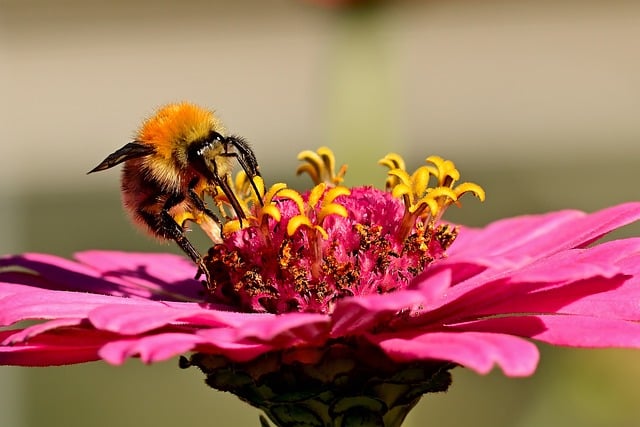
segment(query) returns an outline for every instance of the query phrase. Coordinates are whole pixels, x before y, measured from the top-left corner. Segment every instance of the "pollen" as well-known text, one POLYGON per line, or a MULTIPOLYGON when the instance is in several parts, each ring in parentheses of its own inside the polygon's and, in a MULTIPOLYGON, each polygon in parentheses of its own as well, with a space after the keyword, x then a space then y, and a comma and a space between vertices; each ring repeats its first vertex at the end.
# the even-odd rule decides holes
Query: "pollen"
MULTIPOLYGON (((327 147, 314 151, 305 151, 298 157, 305 163, 297 169, 310 175, 315 184, 310 190, 300 193, 279 182, 266 189, 261 179, 255 181, 263 200, 257 198, 242 173, 235 178, 234 187, 241 205, 247 214, 241 225, 238 220, 229 220, 223 227, 223 242, 212 247, 205 260, 211 279, 207 289, 210 300, 229 302, 249 312, 283 313, 292 311, 330 313, 338 299, 350 296, 387 293, 408 287, 413 279, 443 257, 457 236, 457 227, 442 221, 442 215, 450 204, 459 205, 460 196, 470 193, 483 200, 485 191, 474 183, 458 183, 460 175, 452 162, 433 156, 427 158, 427 163, 412 173, 407 172, 404 161, 398 154, 389 154, 379 162, 389 168, 385 190, 368 187, 349 188, 342 185, 346 166, 335 172, 335 157, 327 147)), ((224 210, 224 195, 216 199, 224 210)))

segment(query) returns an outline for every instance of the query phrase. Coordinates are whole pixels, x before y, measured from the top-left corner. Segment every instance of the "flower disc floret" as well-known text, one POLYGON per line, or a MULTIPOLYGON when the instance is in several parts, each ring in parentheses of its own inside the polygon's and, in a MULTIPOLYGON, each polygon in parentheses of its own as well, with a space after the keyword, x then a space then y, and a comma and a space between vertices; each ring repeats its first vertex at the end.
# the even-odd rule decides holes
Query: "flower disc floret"
MULTIPOLYGON (((350 191, 343 187, 328 188, 321 184, 298 198, 277 196, 265 207, 276 206, 280 217, 271 216, 265 228, 250 226, 237 231, 222 244, 217 245, 210 250, 207 261, 213 280, 211 285, 212 299, 230 301, 249 311, 280 313, 294 311, 330 313, 338 299, 347 296, 388 293, 406 287, 413 277, 424 270, 433 260, 441 257, 449 242, 438 238, 440 234, 419 226, 413 229, 407 239, 398 234, 404 213, 404 204, 389 193, 370 187, 356 187, 350 191)), ((255 212, 251 217, 259 217, 261 213, 255 212)))

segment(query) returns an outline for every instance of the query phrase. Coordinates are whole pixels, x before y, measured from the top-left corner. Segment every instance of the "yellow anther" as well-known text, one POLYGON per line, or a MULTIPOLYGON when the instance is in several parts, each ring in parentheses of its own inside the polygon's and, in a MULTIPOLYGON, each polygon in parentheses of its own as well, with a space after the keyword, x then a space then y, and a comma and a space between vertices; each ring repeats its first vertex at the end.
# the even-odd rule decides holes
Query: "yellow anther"
POLYGON ((411 179, 410 175, 404 170, 400 169, 393 169, 388 171, 388 175, 393 178, 394 184, 394 185, 390 187, 390 188, 401 183, 406 185, 410 185, 411 179))
POLYGON ((447 187, 437 187, 430 190, 426 197, 433 199, 441 199, 443 198, 450 199, 452 203, 458 200, 458 198, 455 191, 447 187))
POLYGON ((300 175, 306 172, 310 177, 313 183, 316 184, 322 182, 320 175, 320 171, 316 168, 314 164, 309 163, 305 163, 301 165, 296 169, 296 175, 300 175))
POLYGON ((447 186, 451 187, 454 183, 460 179, 459 171, 455 168, 455 164, 451 160, 446 160, 438 156, 430 156, 425 160, 431 163, 435 166, 436 170, 435 175, 438 181, 438 185, 443 186, 447 186))
POLYGON ((305 210, 305 205, 302 197, 297 191, 287 188, 285 188, 278 192, 278 195, 282 198, 290 200, 296 203, 298 209, 301 214, 304 214, 305 210))
POLYGON ((303 226, 309 228, 314 233, 318 233, 323 238, 328 238, 326 231, 322 228, 322 224, 325 218, 330 215, 339 215, 343 217, 348 217, 348 211, 342 205, 333 202, 337 197, 350 194, 350 190, 345 187, 340 186, 328 189, 326 183, 320 183, 311 190, 306 205, 298 193, 288 189, 281 190, 279 194, 288 198, 296 202, 300 213, 290 219, 287 225, 287 232, 290 236, 303 226), (315 215, 311 214, 315 211, 315 215))
POLYGON ((263 224, 267 217, 271 217, 278 223, 281 219, 281 212, 275 205, 271 204, 265 206, 261 209, 257 219, 259 223, 263 224))
POLYGON ((313 208, 318 205, 320 199, 324 193, 326 188, 326 184, 325 183, 321 183, 314 186, 314 187, 309 194, 308 201, 308 203, 307 201, 309 207, 313 208))
POLYGON ((328 234, 324 228, 320 226, 316 225, 315 227, 314 225, 314 230, 321 235, 321 238, 326 240, 327 238, 328 240, 328 234))
POLYGON ((418 216, 422 217, 425 209, 428 208, 429 210, 428 214, 430 214, 433 218, 437 213, 439 208, 438 204, 436 200, 431 198, 425 197, 419 201, 409 209, 409 212, 418 216))
POLYGON ((378 164, 384 166, 388 167, 390 169, 397 169, 406 170, 405 163, 402 157, 396 153, 389 153, 383 158, 378 161, 378 164))
POLYGON ((348 211, 344 206, 332 203, 323 207, 318 214, 318 222, 321 223, 327 216, 332 215, 338 215, 344 218, 348 217, 348 211))
POLYGON ((431 174, 429 170, 426 166, 422 166, 417 169, 411 176, 411 183, 415 194, 419 195, 424 194, 427 192, 429 181, 431 174))
MULTIPOLYGON (((392 171, 396 170, 401 171, 406 171, 405 163, 401 156, 395 153, 389 153, 383 158, 378 161, 378 164, 388 167, 392 171)), ((399 177, 390 173, 389 173, 385 182, 385 188, 387 191, 391 189, 396 186, 399 182, 399 177)))
POLYGON ((300 227, 304 226, 309 228, 313 228, 313 225, 308 217, 304 215, 296 215, 290 219, 287 225, 287 235, 292 236, 300 227))
POLYGON ((266 205, 270 204, 275 196, 287 187, 285 183, 277 183, 273 185, 272 185, 266 193, 265 192, 264 199, 264 204, 266 205))
POLYGON ((426 160, 429 164, 419 167, 410 175, 405 169, 405 164, 401 157, 394 153, 390 153, 378 162, 389 169, 385 187, 390 191, 393 197, 402 199, 405 205, 405 213, 400 230, 401 235, 408 236, 418 217, 433 226, 450 204, 457 203, 462 194, 471 193, 483 201, 485 196, 484 190, 475 183, 462 183, 456 186, 456 182, 460 179, 460 174, 452 161, 444 159, 438 156, 429 156, 426 160), (430 187, 429 182, 432 176, 435 180, 434 186, 430 187))
POLYGON ((331 172, 335 171, 335 156, 333 152, 328 147, 325 146, 318 148, 317 153, 321 158, 326 170, 331 172))
POLYGON ((463 194, 470 193, 477 197, 481 201, 485 201, 485 193, 484 189, 480 186, 474 183, 469 182, 465 182, 456 186, 454 190, 459 199, 463 194))
POLYGON ((224 235, 228 235, 240 230, 242 228, 239 220, 235 219, 227 222, 223 225, 222 230, 224 235))
POLYGON ((346 187, 342 186, 338 186, 328 190, 325 195, 323 199, 323 204, 325 205, 332 204, 337 197, 342 196, 347 196, 351 194, 350 190, 346 187))
POLYGON ((320 147, 316 152, 309 150, 302 151, 298 156, 298 160, 306 162, 299 166, 296 171, 297 175, 307 173, 315 184, 323 183, 334 186, 340 184, 343 180, 347 168, 344 164, 336 174, 335 169, 335 155, 328 147, 320 147))
POLYGON ((393 188, 391 193, 393 197, 398 198, 408 198, 409 202, 412 203, 413 201, 413 194, 411 189, 409 185, 405 184, 399 184, 394 187, 393 188))

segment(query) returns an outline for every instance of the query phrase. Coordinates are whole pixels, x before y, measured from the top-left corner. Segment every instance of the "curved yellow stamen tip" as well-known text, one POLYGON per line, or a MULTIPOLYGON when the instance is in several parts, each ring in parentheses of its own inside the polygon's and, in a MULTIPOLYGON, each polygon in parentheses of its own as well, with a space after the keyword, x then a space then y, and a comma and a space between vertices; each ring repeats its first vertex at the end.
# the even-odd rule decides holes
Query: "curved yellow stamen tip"
POLYGON ((305 211, 305 205, 301 195, 297 191, 287 188, 285 188, 278 192, 278 195, 282 198, 290 200, 294 202, 297 206, 300 213, 303 214, 305 211))
MULTIPOLYGON (((384 166, 388 168, 392 171, 396 170, 401 171, 406 171, 405 163, 402 157, 396 153, 389 153, 383 158, 378 161, 378 164, 384 166)), ((399 183, 399 177, 395 175, 392 175, 390 171, 389 174, 385 182, 385 188, 387 191, 391 189, 399 183)))
POLYGON ((323 204, 333 204, 334 200, 338 197, 343 196, 347 196, 351 194, 351 191, 347 187, 341 186, 337 186, 327 191, 323 199, 323 204))
POLYGON ((296 215, 290 219, 287 225, 287 235, 291 236, 301 227, 306 226, 304 227, 312 228, 314 227, 310 220, 307 216, 303 215, 296 215))
POLYGON ((408 197, 409 201, 413 202, 413 194, 410 186, 406 184, 402 183, 403 184, 398 184, 394 186, 391 192, 392 196, 396 198, 399 198, 408 197))
POLYGON ((401 228, 401 233, 408 235, 415 221, 420 218, 433 224, 438 220, 449 205, 458 203, 459 197, 470 192, 483 202, 485 198, 485 192, 478 184, 465 182, 455 185, 460 178, 460 173, 453 162, 438 156, 430 156, 425 159, 428 164, 416 169, 411 175, 406 171, 403 159, 395 153, 390 153, 378 162, 380 164, 389 168, 387 179, 385 184, 387 189, 391 191, 393 197, 402 199, 405 205, 405 214, 401 228), (435 181, 434 185, 430 187, 429 183, 432 177, 435 181))
POLYGON ((231 220, 225 223, 223 226, 222 230, 224 235, 228 235, 240 230, 242 228, 239 220, 235 219, 236 220, 231 220))
POLYGON ((308 173, 314 183, 317 184, 323 183, 334 186, 339 184, 343 181, 346 170, 346 165, 343 165, 337 173, 335 171, 335 156, 332 150, 327 147, 321 147, 315 152, 308 150, 302 151, 298 156, 298 160, 305 162, 296 169, 296 174, 308 173))
POLYGON ((272 205, 265 206, 261 209, 259 218, 258 219, 260 223, 263 223, 267 217, 271 217, 272 218, 278 223, 281 219, 281 213, 280 211, 275 205, 271 204, 272 205))
POLYGON ((436 170, 436 174, 434 174, 438 180, 438 184, 441 186, 451 186, 456 181, 460 180, 460 175, 459 171, 455 168, 455 164, 451 160, 446 160, 438 156, 430 156, 425 160, 431 163, 435 166, 436 170))
POLYGON ((263 199, 264 205, 267 205, 272 203, 275 196, 281 192, 283 190, 287 188, 287 185, 284 183, 277 183, 268 188, 270 189, 263 194, 265 194, 263 199))
POLYGON ((320 183, 315 186, 314 187, 309 194, 308 201, 308 205, 313 208, 314 207, 318 205, 320 199, 324 193, 326 188, 326 184, 324 183, 320 183))
POLYGON ((344 206, 334 202, 337 197, 350 194, 350 189, 340 186, 331 188, 327 190, 327 184, 321 182, 310 191, 306 204, 303 203, 303 199, 299 194, 288 189, 282 190, 279 194, 288 198, 296 202, 300 213, 290 219, 287 225, 287 232, 289 237, 302 227, 306 227, 318 234, 325 239, 329 236, 322 226, 324 219, 330 215, 339 215, 343 217, 348 217, 348 212, 344 206), (315 211, 315 215, 311 214, 315 211))
POLYGON ((332 203, 321 208, 320 212, 318 214, 318 222, 322 222, 327 216, 332 215, 338 215, 344 218, 348 217, 348 211, 344 206, 332 203))
POLYGON ((458 198, 462 196, 463 194, 470 193, 477 197, 480 201, 484 202, 485 198, 485 193, 484 189, 480 186, 474 183, 468 182, 460 184, 454 188, 454 190, 458 198))
POLYGON ((405 185, 409 185, 411 181, 411 177, 410 176, 405 170, 401 169, 393 169, 389 171, 388 170, 388 175, 391 177, 395 178, 396 185, 400 184, 401 183, 405 185))
POLYGON ((434 199, 425 197, 417 202, 410 210, 410 212, 421 216, 422 213, 427 207, 429 211, 428 213, 433 217, 435 217, 438 211, 439 207, 438 202, 434 199))
POLYGON ((312 163, 306 163, 299 166, 296 170, 296 175, 300 175, 306 172, 310 177, 313 183, 317 183, 321 182, 320 171, 312 163))
POLYGON ((388 167, 390 169, 400 169, 405 170, 405 163, 402 157, 396 153, 388 153, 387 155, 378 161, 378 164, 384 166, 388 167))
POLYGON ((413 187, 416 194, 425 194, 428 189, 429 179, 431 175, 430 170, 426 166, 422 166, 417 169, 411 176, 411 182, 413 187))
POLYGON ((428 193, 426 197, 433 199, 447 198, 454 202, 458 200, 458 198, 455 191, 447 187, 438 187, 431 189, 428 193))

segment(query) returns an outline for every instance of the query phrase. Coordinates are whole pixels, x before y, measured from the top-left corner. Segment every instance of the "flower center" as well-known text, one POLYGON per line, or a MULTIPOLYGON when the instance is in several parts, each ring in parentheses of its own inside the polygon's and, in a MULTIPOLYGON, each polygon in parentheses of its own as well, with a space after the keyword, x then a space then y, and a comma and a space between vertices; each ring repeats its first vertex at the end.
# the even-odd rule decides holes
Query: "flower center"
POLYGON ((337 299, 349 296, 391 292, 407 287, 413 278, 442 256, 457 236, 457 228, 440 221, 443 211, 467 192, 484 200, 484 191, 478 185, 470 183, 455 184, 459 178, 459 173, 452 162, 434 156, 427 158, 428 165, 420 167, 410 176, 402 160, 397 154, 389 154, 379 162, 389 168, 385 191, 369 187, 348 188, 341 186, 346 167, 335 173, 333 152, 324 147, 316 152, 304 151, 299 157, 306 162, 298 168, 298 173, 308 173, 316 184, 310 191, 301 194, 278 183, 265 192, 263 183, 258 179, 257 185, 264 195, 262 204, 258 203, 245 176, 240 173, 235 183, 237 193, 248 218, 241 223, 237 219, 228 221, 224 227, 224 242, 211 248, 205 260, 211 276, 208 291, 212 299, 232 304, 242 310, 277 313, 296 311, 330 313, 337 299), (435 180, 435 186, 429 186, 429 180, 435 180))

